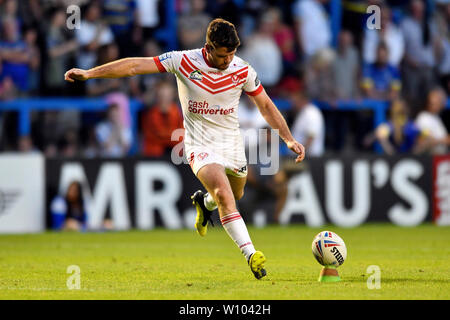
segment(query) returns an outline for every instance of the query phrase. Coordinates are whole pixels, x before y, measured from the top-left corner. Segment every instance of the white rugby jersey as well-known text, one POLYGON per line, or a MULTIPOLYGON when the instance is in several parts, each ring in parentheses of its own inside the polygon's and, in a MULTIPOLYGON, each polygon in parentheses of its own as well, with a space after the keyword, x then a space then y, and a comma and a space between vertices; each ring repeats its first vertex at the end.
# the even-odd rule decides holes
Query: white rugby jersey
POLYGON ((207 62, 205 48, 192 50, 168 52, 153 58, 160 72, 172 72, 177 78, 178 92, 184 118, 185 136, 185 143, 186 149, 196 146, 205 146, 217 152, 231 153, 232 149, 241 151, 242 139, 240 134, 238 116, 238 105, 242 90, 250 95, 255 96, 261 92, 263 88, 254 69, 246 62, 235 55, 227 70, 216 69, 207 62))

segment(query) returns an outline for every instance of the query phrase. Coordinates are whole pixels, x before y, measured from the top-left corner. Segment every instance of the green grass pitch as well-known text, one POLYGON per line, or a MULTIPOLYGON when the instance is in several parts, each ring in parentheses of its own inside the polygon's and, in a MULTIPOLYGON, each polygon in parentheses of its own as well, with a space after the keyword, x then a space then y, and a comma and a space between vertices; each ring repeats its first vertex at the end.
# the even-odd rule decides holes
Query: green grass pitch
POLYGON ((450 228, 427 225, 411 228, 402 228, 384 224, 369 224, 357 228, 347 229, 330 226, 319 228, 310 228, 300 225, 284 227, 273 226, 262 229, 249 228, 252 239, 257 248, 266 254, 268 276, 262 280, 256 280, 236 246, 221 227, 209 228, 207 236, 201 239, 193 230, 163 230, 98 233, 48 233, 33 235, 0 235, 0 299, 284 299, 450 299, 450 228), (346 243, 348 251, 347 260, 338 270, 343 281, 336 283, 319 283, 317 280, 321 267, 312 256, 311 245, 314 236, 321 230, 332 230, 341 236, 346 243), (80 266, 81 289, 77 290, 68 290, 66 283, 69 276, 66 269, 70 265, 80 266), (366 272, 369 265, 378 265, 381 271, 381 288, 369 290, 366 282, 370 275, 366 272))

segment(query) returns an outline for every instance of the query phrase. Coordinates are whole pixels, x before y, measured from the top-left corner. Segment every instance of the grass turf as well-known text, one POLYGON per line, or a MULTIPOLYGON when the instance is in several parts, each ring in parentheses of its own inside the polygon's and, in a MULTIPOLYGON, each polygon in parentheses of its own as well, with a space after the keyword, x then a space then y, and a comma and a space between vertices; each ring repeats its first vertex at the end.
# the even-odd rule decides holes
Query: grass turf
POLYGON ((263 251, 268 259, 266 266, 269 275, 262 280, 255 280, 245 260, 221 227, 209 228, 207 236, 201 239, 193 230, 170 231, 161 229, 149 231, 139 231, 104 233, 49 233, 33 235, 0 235, 0 299, 284 299, 450 299, 450 248, 446 245, 450 240, 450 228, 428 225, 412 228, 403 228, 381 224, 370 224, 353 229, 345 229, 328 226, 319 229, 302 226, 279 227, 273 226, 262 229, 249 228, 252 239, 258 249, 263 251), (317 279, 321 268, 311 254, 311 242, 317 232, 328 229, 338 233, 346 243, 348 251, 347 260, 338 270, 343 281, 336 283, 318 283, 317 279), (67 290, 66 281, 70 275, 66 272, 68 265, 78 265, 81 270, 81 290, 67 290), (366 272, 368 265, 378 265, 381 270, 381 289, 368 290, 367 280, 370 275, 366 272))

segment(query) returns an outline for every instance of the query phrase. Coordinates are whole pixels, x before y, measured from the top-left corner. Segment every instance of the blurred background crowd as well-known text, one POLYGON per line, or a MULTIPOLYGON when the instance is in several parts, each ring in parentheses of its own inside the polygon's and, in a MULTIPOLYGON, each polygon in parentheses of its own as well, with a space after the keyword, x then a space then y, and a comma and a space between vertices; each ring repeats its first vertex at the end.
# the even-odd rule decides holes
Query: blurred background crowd
MULTIPOLYGON (((124 57, 137 56, 157 56, 167 51, 198 48, 204 45, 206 28, 211 19, 221 16, 237 25, 242 44, 237 55, 248 61, 256 70, 262 83, 273 99, 283 102, 282 110, 295 137, 306 146, 309 156, 320 156, 325 153, 368 152, 380 151, 388 154, 403 153, 446 153, 450 144, 448 101, 450 86, 450 2, 446 0, 365 0, 346 1, 324 0, 170 0, 166 1, 152 0, 0 0, 0 151, 44 152, 48 156, 118 157, 133 154, 156 157, 169 153, 175 143, 170 138, 174 129, 182 127, 182 116, 177 96, 175 78, 171 75, 147 75, 121 79, 95 80, 74 84, 66 83, 63 76, 66 70, 77 67, 86 69, 124 57), (33 99, 38 97, 104 98, 108 105, 107 112, 73 108, 57 110, 41 108, 30 113, 31 130, 27 135, 18 131, 18 112, 2 108, 2 104, 19 99, 33 99), (374 125, 372 109, 363 107, 370 101, 388 103, 385 122, 374 125), (81 9, 81 21, 78 29, 67 28, 68 5, 78 5, 81 9), (366 10, 371 4, 380 7, 379 28, 367 28, 374 22, 366 10), (136 124, 130 120, 130 103, 134 99, 141 104, 136 124), (341 108, 347 104, 354 108, 341 108)), ((267 124, 244 94, 238 111, 242 128, 266 128, 267 124)))

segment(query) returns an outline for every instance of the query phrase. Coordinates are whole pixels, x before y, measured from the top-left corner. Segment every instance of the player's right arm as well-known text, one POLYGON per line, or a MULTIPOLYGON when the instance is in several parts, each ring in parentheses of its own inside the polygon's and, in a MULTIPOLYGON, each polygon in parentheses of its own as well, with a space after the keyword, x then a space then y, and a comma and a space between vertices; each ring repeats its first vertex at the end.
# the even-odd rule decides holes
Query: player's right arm
POLYGON ((160 71, 153 57, 137 57, 135 58, 124 58, 86 70, 74 68, 66 72, 64 76, 66 81, 73 82, 76 80, 81 81, 85 81, 89 79, 100 78, 114 78, 129 77, 137 75, 159 73, 160 71))

